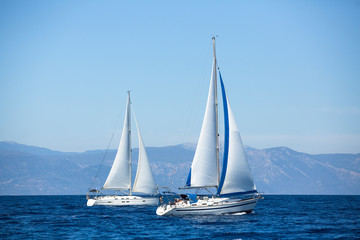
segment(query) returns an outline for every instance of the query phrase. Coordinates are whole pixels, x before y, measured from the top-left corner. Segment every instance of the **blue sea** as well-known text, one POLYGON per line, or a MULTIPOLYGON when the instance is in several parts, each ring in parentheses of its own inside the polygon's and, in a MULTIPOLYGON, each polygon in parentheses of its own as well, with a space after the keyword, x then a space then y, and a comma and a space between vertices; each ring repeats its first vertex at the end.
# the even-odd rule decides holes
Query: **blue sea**
POLYGON ((108 207, 102 206, 86 207, 86 196, 0 196, 0 239, 7 239, 211 239, 360 239, 360 196, 278 195, 265 195, 264 199, 260 201, 253 213, 239 215, 170 217, 159 216, 155 214, 156 207, 108 207))

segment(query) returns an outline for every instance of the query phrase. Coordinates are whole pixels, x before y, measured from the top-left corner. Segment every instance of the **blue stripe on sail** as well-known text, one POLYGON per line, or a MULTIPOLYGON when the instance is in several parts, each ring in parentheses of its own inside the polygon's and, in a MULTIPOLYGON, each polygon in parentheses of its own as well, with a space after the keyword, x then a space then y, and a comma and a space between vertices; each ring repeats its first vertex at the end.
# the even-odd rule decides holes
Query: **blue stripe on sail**
POLYGON ((224 147, 223 166, 220 180, 219 185, 217 192, 217 194, 220 194, 221 191, 223 186, 226 173, 227 169, 228 158, 229 142, 229 124, 228 111, 227 100, 225 90, 220 71, 219 72, 220 79, 222 94, 223 102, 224 114, 225 132, 224 147))
POLYGON ((221 194, 222 197, 227 197, 236 196, 248 194, 257 193, 257 190, 252 190, 250 191, 240 192, 225 194, 221 194))
POLYGON ((190 169, 186 183, 186 186, 191 186, 191 167, 190 169))

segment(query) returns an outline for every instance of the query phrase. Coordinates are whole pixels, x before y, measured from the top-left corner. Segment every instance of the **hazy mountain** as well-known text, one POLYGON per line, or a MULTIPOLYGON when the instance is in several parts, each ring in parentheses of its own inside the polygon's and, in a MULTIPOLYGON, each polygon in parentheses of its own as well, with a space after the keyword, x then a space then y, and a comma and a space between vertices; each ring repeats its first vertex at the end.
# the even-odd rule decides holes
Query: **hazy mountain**
POLYGON ((262 150, 252 149, 247 151, 247 155, 253 171, 257 186, 261 190, 271 193, 294 194, 360 194, 360 154, 326 154, 312 155, 295 151, 285 147, 272 148, 262 150))
MULTIPOLYGON (((44 148, 23 145, 12 142, 0 142, 0 195, 15 194, 85 194, 89 187, 101 187, 105 180, 116 153, 116 150, 97 150, 80 153, 73 153, 54 151, 44 148), (99 176, 94 181, 95 175, 99 176)), ((314 155, 297 152, 285 147, 265 149, 256 149, 246 146, 246 151, 258 190, 265 193, 294 194, 360 194, 360 154, 324 154, 314 155)), ((172 187, 176 192, 178 187, 183 186, 186 180, 195 149, 193 144, 180 145, 163 147, 152 147, 146 148, 155 179, 158 185, 172 187)), ((134 149, 132 154, 135 165, 137 161, 138 149, 134 149)), ((136 165, 133 170, 133 177, 136 171, 136 165)))

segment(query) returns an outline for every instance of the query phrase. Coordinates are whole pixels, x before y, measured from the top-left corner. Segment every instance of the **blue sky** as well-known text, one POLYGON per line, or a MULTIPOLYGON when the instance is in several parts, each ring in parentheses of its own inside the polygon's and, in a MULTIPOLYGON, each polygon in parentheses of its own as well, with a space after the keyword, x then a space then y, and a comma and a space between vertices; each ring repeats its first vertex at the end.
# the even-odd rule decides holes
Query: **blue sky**
POLYGON ((284 146, 310 153, 360 153, 360 1, 164 1, 0 1, 0 141, 12 141, 64 151, 81 151, 106 148, 113 133, 115 134, 111 147, 116 148, 120 135, 124 114, 127 90, 131 88, 133 105, 145 144, 149 146, 164 146, 197 141, 204 113, 211 71, 212 53, 211 36, 217 35, 217 56, 229 99, 245 144, 257 148, 284 146))

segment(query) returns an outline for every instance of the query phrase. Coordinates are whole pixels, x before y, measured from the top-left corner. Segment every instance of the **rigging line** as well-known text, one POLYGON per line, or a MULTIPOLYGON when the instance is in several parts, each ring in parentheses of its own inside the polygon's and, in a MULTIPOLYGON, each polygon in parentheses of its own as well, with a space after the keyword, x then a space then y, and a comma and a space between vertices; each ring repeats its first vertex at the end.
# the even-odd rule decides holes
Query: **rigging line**
MULTIPOLYGON (((199 77, 197 80, 196 89, 195 87, 195 92, 190 109, 190 113, 188 116, 185 126, 185 128, 181 137, 179 137, 180 141, 179 143, 182 144, 184 144, 184 140, 186 135, 189 135, 188 131, 189 131, 191 123, 195 122, 194 121, 194 115, 195 103, 199 102, 201 102, 196 99, 201 98, 200 93, 200 88, 202 87, 201 85, 205 82, 201 81, 204 79, 199 77)), ((177 168, 173 168, 170 177, 170 186, 173 187, 174 183, 174 176, 178 171, 178 169, 177 168)), ((178 153, 177 156, 175 160, 177 163, 183 157, 185 153, 182 150, 179 155, 178 153)), ((190 166, 191 168, 191 163, 192 161, 191 159, 190 166)), ((196 150, 196 145, 195 148, 196 150)))
POLYGON ((120 121, 121 116, 120 112, 115 123, 115 127, 112 129, 114 129, 110 140, 109 142, 106 150, 100 165, 90 187, 90 189, 92 189, 99 175, 100 171, 102 167, 106 156, 108 152, 112 141, 115 134, 116 125, 117 127, 120 121))
POLYGON ((90 189, 94 187, 93 186, 95 182, 98 177, 100 170, 103 165, 103 163, 107 154, 111 143, 114 136, 114 131, 110 140, 105 153, 103 157, 99 168, 98 169, 96 174, 90 187, 90 189))

